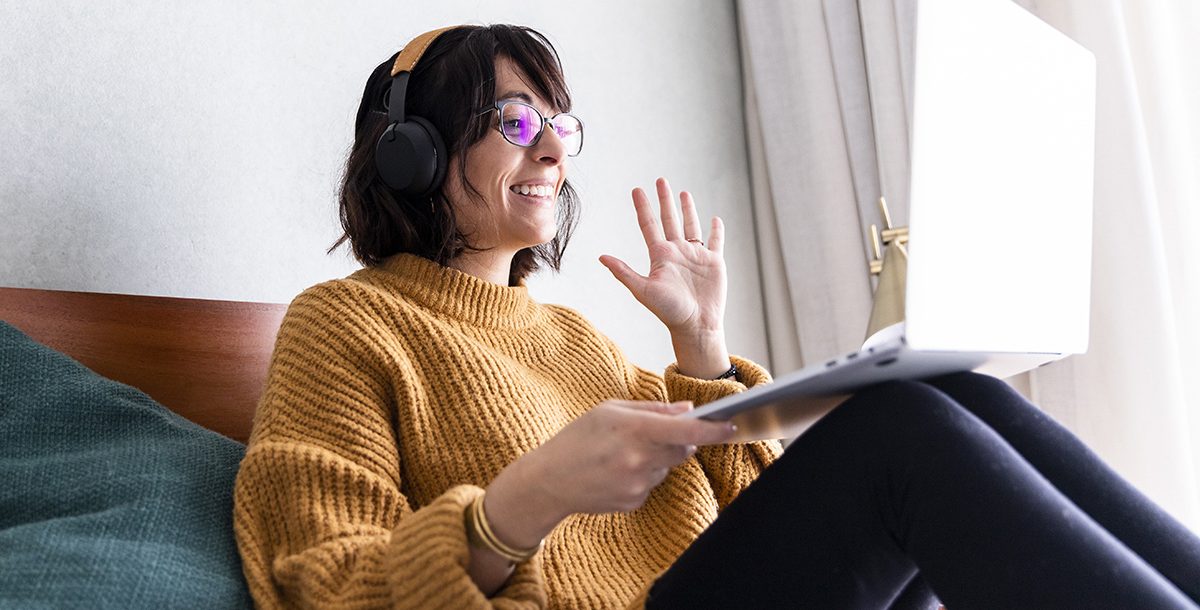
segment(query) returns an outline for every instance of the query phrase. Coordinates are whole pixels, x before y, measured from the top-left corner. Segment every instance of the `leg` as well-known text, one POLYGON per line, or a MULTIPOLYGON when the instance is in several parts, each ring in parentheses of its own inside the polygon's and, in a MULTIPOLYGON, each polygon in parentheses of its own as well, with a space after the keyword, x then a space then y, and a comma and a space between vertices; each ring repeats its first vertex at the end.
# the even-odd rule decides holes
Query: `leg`
POLYGON ((943 393, 921 383, 893 382, 864 390, 816 424, 722 514, 653 586, 648 607, 763 607, 884 608, 892 604, 918 571, 949 607, 1102 607, 1195 608, 1177 589, 1067 500, 993 431, 943 393))
POLYGON ((993 429, 1070 500, 1189 596, 1200 604, 1200 539, 1123 479, 1073 435, 1003 382, 992 377, 970 373, 935 378, 928 383, 951 397, 993 429))
POLYGON ((940 604, 935 593, 918 572, 888 607, 888 610, 938 610, 940 604))

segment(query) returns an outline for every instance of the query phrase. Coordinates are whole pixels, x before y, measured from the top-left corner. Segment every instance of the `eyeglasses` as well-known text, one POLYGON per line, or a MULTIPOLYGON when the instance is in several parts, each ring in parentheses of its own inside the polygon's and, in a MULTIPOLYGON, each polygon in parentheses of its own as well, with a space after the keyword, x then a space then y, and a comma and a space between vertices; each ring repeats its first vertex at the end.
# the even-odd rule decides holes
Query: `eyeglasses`
POLYGON ((479 115, 493 110, 497 111, 500 132, 508 142, 521 147, 532 147, 539 141, 547 123, 551 125, 558 137, 562 140, 568 156, 574 157, 580 153, 583 142, 583 125, 580 119, 568 113, 560 113, 546 119, 537 109, 527 103, 512 101, 503 101, 480 110, 479 115))

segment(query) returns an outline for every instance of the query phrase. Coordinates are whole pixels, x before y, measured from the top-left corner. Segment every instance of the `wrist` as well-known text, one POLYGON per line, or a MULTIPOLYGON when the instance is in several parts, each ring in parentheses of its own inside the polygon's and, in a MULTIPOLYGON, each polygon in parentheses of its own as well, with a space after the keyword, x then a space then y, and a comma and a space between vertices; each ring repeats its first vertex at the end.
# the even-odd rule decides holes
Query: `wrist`
POLYGON ((543 548, 543 540, 539 539, 536 545, 522 548, 512 546, 497 535, 486 514, 485 503, 487 499, 487 493, 477 495, 464 512, 464 526, 467 531, 468 542, 472 547, 488 551, 514 565, 528 561, 543 548))
POLYGON ((533 547, 546 537, 566 515, 554 505, 552 499, 537 493, 535 487, 526 481, 520 469, 516 467, 519 460, 503 470, 486 489, 484 512, 497 537, 511 546, 523 548, 533 547))
POLYGON ((726 372, 732 366, 725 343, 723 330, 718 330, 695 332, 672 332, 671 336, 678 369, 681 374, 700 379, 714 379, 726 372))

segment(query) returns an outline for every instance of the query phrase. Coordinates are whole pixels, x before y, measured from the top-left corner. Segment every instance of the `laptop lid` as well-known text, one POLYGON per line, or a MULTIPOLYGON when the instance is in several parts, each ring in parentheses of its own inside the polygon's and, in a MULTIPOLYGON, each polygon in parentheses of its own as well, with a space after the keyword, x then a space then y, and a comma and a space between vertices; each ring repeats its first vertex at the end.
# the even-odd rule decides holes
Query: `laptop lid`
POLYGON ((905 333, 910 346, 920 350, 1068 354, 1087 350, 1090 292, 1095 86, 1095 60, 1089 51, 1009 0, 919 0, 917 15, 911 150, 910 232, 905 333))

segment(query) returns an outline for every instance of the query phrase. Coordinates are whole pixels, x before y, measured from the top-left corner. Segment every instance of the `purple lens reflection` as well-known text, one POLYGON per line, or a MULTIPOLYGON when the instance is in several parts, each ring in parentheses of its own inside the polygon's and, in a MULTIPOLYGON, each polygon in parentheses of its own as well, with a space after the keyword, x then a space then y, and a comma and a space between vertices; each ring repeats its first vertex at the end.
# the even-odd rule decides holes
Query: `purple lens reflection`
POLYGON ((509 103, 504 106, 501 121, 503 134, 510 142, 522 146, 529 146, 539 134, 542 123, 542 117, 535 109, 527 105, 518 103, 509 103))
POLYGON ((526 147, 534 145, 539 139, 545 123, 549 122, 557 135, 561 140, 568 156, 577 156, 582 148, 583 129, 582 122, 571 114, 561 113, 547 120, 532 106, 519 102, 502 103, 500 119, 501 131, 507 141, 519 146, 526 147))
POLYGON ((582 124, 580 120, 572 115, 568 114, 559 114, 552 118, 550 121, 556 133, 563 143, 569 156, 574 156, 580 153, 582 145, 582 124))

